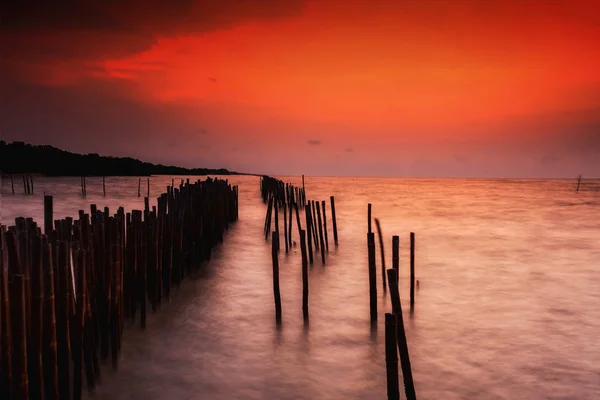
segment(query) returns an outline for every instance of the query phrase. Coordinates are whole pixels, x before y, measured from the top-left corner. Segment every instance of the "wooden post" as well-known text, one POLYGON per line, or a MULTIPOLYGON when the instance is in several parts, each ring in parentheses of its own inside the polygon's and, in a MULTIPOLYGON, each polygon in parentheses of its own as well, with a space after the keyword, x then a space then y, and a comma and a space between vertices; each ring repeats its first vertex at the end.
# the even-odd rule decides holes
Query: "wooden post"
POLYGON ((320 247, 322 259, 322 264, 325 265, 325 247, 323 233, 323 229, 320 210, 318 203, 317 202, 316 211, 317 209, 318 223, 319 233, 320 247))
POLYGON ((273 232, 272 237, 272 250, 273 272, 273 285, 274 297, 276 313, 276 321, 278 324, 281 323, 282 314, 281 305, 280 291, 279 278, 278 249, 278 242, 277 244, 279 238, 276 232, 273 232))
POLYGON ((304 230, 300 230, 300 240, 302 260, 302 271, 303 293, 303 299, 302 303, 303 315, 304 321, 307 321, 309 317, 308 302, 309 287, 308 284, 308 263, 306 251, 306 234, 304 230))
POLYGON ((50 400, 59 400, 58 377, 57 352, 56 321, 55 316, 54 270, 51 244, 44 244, 42 250, 43 272, 43 282, 44 286, 43 293, 44 297, 43 326, 43 347, 42 359, 44 374, 44 380, 43 385, 46 398, 50 400))
POLYGON ((15 192, 14 187, 14 183, 12 174, 10 174, 11 186, 12 193, 14 196, 15 192))
POLYGON ((372 207, 371 203, 368 203, 368 233, 371 233, 372 231, 372 223, 371 225, 372 217, 372 207))
POLYGON ((138 197, 141 197, 141 178, 138 178, 138 197))
POLYGON ((336 248, 338 245, 338 239, 337 224, 336 220, 335 203, 334 196, 330 196, 331 209, 332 217, 333 231, 334 237, 334 241, 336 248))
POLYGON ((14 399, 28 399, 29 395, 27 360, 26 312, 25 289, 25 276, 23 273, 23 267, 20 263, 18 252, 16 235, 10 232, 5 235, 8 256, 9 292, 11 328, 12 352, 12 373, 13 383, 11 386, 11 393, 14 399))
POLYGON ((414 304, 415 274, 415 233, 411 231, 410 236, 410 306, 411 312, 414 308, 414 304))
POLYGON ((398 364, 397 333, 397 319, 395 314, 389 313, 385 313, 385 340, 386 362, 387 384, 387 390, 388 400, 400 400, 399 387, 398 364))
POLYGON ((384 294, 387 290, 386 275, 385 263, 384 246, 381 230, 379 219, 375 218, 375 222, 378 234, 381 254, 381 268, 382 276, 383 290, 384 294))
POLYGON ((576 189, 576 193, 579 193, 580 186, 582 177, 581 173, 578 178, 577 186, 576 189))
MULTIPOLYGON (((287 254, 289 250, 288 237, 288 233, 287 214, 287 203, 285 203, 283 207, 284 215, 284 232, 285 250, 286 254, 287 254)), ((291 215, 291 208, 290 210, 290 217, 291 215)))
POLYGON ((150 197, 150 178, 147 178, 147 197, 150 197))
MULTIPOLYGON (((293 244, 292 237, 292 205, 290 202, 289 211, 289 217, 288 226, 289 232, 285 234, 288 234, 288 242, 291 249, 292 245, 292 242, 293 244)), ((294 202, 294 207, 297 207, 297 202, 294 202)))
POLYGON ((315 206, 315 201, 313 200, 314 201, 309 201, 309 207, 311 207, 311 215, 313 219, 312 222, 313 234, 315 245, 315 249, 319 251, 319 238, 318 233, 317 216, 315 206))
POLYGON ((278 213, 279 205, 280 207, 279 201, 276 201, 274 206, 275 214, 275 232, 277 236, 277 244, 276 242, 277 248, 278 253, 280 249, 279 242, 279 236, 280 238, 279 231, 279 226, 278 213))
POLYGON ((392 266, 393 268, 396 272, 397 279, 399 280, 399 236, 393 236, 392 239, 392 266))
POLYGON ((105 181, 105 177, 102 178, 103 190, 103 196, 106 196, 105 181))
POLYGON ((69 343, 70 334, 69 323, 72 311, 72 304, 70 292, 71 280, 69 262, 69 253, 68 242, 64 241, 58 241, 58 252, 57 256, 58 264, 56 269, 57 275, 56 320, 57 346, 58 378, 60 399, 71 399, 71 365, 71 353, 69 343))
POLYGON ((404 326, 402 310, 398 287, 398 281, 395 270, 391 269, 387 269, 388 278, 388 282, 390 293, 390 298, 393 312, 397 318, 397 326, 398 348, 400 356, 402 372, 404 383, 405 393, 408 400, 416 400, 416 394, 413 380, 410 360, 404 326))
POLYGON ((30 257, 31 315, 31 319, 27 322, 31 324, 30 333, 27 342, 28 367, 29 383, 29 394, 31 399, 42 399, 42 381, 43 377, 42 364, 42 339, 43 317, 43 288, 42 265, 42 238, 32 231, 28 232, 30 236, 30 257))
POLYGON ((24 190, 24 194, 28 194, 27 185, 26 178, 24 174, 23 176, 23 180, 24 190))
POLYGON ((50 195, 44 195, 44 231, 46 235, 50 235, 53 229, 53 197, 50 195))
MULTIPOLYGON (((302 176, 302 189, 303 195, 305 196, 305 184, 304 173, 302 176)), ((304 207, 306 203, 305 200, 306 198, 304 197, 303 200, 302 204, 303 206, 304 207)))
POLYGON ((312 266, 313 262, 313 260, 312 235, 312 229, 311 224, 312 226, 311 210, 310 205, 309 207, 305 207, 305 213, 307 228, 306 227, 307 237, 308 251, 309 261, 312 266))
POLYGON ((328 239, 327 226, 326 219, 327 221, 326 214, 326 202, 323 200, 321 204, 322 205, 323 221, 323 227, 325 242, 325 244, 327 252, 328 252, 329 249, 328 244, 328 239))
POLYGON ((375 246, 374 233, 370 231, 367 235, 368 247, 368 257, 369 279, 370 307, 370 313, 371 323, 377 323, 377 301, 376 278, 376 271, 375 250, 375 246))
POLYGON ((31 185, 30 189, 30 193, 33 194, 34 194, 34 185, 33 176, 30 176, 31 185))
POLYGON ((10 312, 11 314, 10 296, 8 283, 9 279, 8 266, 8 253, 5 242, 6 233, 4 227, 0 224, 0 311, 0 353, 3 355, 0 358, 0 398, 4 398, 9 399, 11 390, 13 390, 12 355, 12 344, 11 336, 12 334, 10 312))

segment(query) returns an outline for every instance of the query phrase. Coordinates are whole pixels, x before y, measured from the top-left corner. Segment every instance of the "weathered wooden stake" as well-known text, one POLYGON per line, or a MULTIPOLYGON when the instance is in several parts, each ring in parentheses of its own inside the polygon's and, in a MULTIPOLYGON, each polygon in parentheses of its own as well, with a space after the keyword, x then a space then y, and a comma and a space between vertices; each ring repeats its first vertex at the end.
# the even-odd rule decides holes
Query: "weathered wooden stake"
POLYGON ((147 178, 147 197, 150 197, 150 178, 147 178))
POLYGON ((277 236, 278 239, 276 244, 278 253, 280 251, 279 240, 280 235, 279 234, 279 221, 278 217, 279 201, 276 201, 275 204, 274 208, 275 212, 275 232, 277 236))
POLYGON ((15 194, 14 187, 14 183, 12 173, 10 176, 11 184, 11 188, 13 196, 15 194))
POLYGON ((372 223, 371 225, 372 217, 371 215, 372 211, 372 207, 371 203, 368 203, 368 233, 371 233, 372 231, 372 223))
POLYGON ((414 308, 414 304, 415 284, 415 233, 411 231, 410 236, 410 306, 411 312, 414 308))
MULTIPOLYGON (((283 208, 284 216, 284 232, 285 250, 286 254, 288 253, 290 244, 288 244, 288 233, 287 214, 287 203, 284 203, 283 208)), ((291 215, 291 209, 290 211, 290 217, 291 215)))
POLYGON ((138 197, 141 197, 141 178, 138 178, 138 197))
POLYGON ((105 177, 102 178, 103 190, 103 196, 106 196, 105 180, 105 177))
POLYGON ((323 200, 321 203, 322 207, 323 221, 323 227, 325 242, 325 244, 327 252, 328 252, 329 249, 328 244, 328 234, 327 229, 326 206, 326 202, 323 200))
POLYGON ((280 293, 279 276, 278 251, 278 242, 277 244, 279 238, 276 232, 273 232, 272 237, 272 250, 273 272, 273 286, 274 296, 276 315, 276 321, 278 324, 281 323, 282 314, 280 293))
POLYGON ((387 383, 387 390, 388 400, 400 400, 399 387, 398 362, 397 333, 397 319, 395 314, 389 313, 385 313, 385 341, 386 361, 387 383))
POLYGON ((381 257, 381 266, 382 278, 383 290, 384 294, 387 290, 386 275, 385 263, 384 246, 381 230, 379 219, 375 218, 375 222, 378 234, 380 247, 381 257))
POLYGON ((368 248, 368 257, 369 279, 370 307, 370 313, 371 323, 377 323, 377 300, 376 277, 375 245, 374 234, 372 231, 367 234, 368 248))
POLYGON ((338 239, 337 224, 336 220, 335 203, 334 196, 330 196, 331 209, 332 217, 333 231, 334 237, 334 241, 336 248, 338 245, 338 239))
POLYGON ((323 233, 323 229, 320 210, 318 203, 317 202, 316 211, 317 209, 318 223, 319 233, 320 247, 322 259, 322 264, 325 265, 325 247, 323 233))
POLYGON ((305 190, 305 184, 304 173, 302 176, 302 189, 303 195, 304 197, 302 202, 302 206, 305 207, 306 203, 305 190))
POLYGON ((308 253, 309 259, 310 264, 312 265, 314 261, 313 260, 312 235, 312 229, 311 224, 312 226, 311 210, 310 205, 307 207, 305 207, 305 214, 307 227, 306 231, 307 235, 308 253))
POLYGON ((392 239, 392 268, 396 271, 396 275, 399 281, 399 236, 393 236, 392 239))
POLYGON ((309 317, 308 300, 309 291, 308 280, 308 264, 306 248, 306 233, 303 229, 300 232, 301 252, 302 258, 302 271, 303 293, 303 299, 302 304, 304 321, 307 321, 309 317))
POLYGON ((388 278, 388 282, 390 293, 390 298, 393 312, 397 318, 397 325, 398 347, 401 363, 402 372, 404 383, 405 393, 408 400, 416 400, 416 394, 413 379, 408 347, 405 333, 401 303, 398 288, 398 281, 395 270, 391 269, 387 269, 388 278))
POLYGON ((53 229, 53 197, 50 195, 44 195, 44 231, 46 235, 50 235, 53 229))

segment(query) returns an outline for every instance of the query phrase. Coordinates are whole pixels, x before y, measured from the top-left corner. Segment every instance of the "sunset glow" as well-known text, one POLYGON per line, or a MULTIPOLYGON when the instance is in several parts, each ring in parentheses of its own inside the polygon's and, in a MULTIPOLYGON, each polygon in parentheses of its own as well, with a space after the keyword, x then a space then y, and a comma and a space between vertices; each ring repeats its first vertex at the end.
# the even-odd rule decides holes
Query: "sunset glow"
POLYGON ((187 166, 221 167, 248 172, 288 174, 422 176, 549 176, 600 175, 600 7, 586 1, 365 1, 318 0, 312 1, 224 1, 222 6, 208 1, 176 2, 170 7, 131 1, 117 9, 105 8, 97 17, 78 9, 9 10, 0 45, 9 51, 0 60, 2 94, 0 139, 55 145, 74 151, 133 156, 151 161, 187 166))

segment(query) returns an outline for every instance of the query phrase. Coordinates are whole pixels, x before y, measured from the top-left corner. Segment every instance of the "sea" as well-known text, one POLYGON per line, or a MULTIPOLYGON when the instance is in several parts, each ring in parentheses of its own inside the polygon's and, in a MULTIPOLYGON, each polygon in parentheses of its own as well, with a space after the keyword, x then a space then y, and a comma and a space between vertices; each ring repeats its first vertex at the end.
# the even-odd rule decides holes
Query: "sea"
MULTIPOLYGON (((246 399, 267 400, 386 399, 386 381, 384 313, 391 312, 390 296, 382 290, 380 245, 376 239, 378 323, 370 325, 367 245, 368 203, 382 228, 386 269, 391 267, 392 235, 400 236, 400 293, 404 312, 403 318, 418 399, 600 399, 600 180, 583 180, 578 194, 575 180, 426 179, 305 177, 307 199, 326 201, 329 248, 324 266, 319 255, 309 269, 309 323, 303 323, 300 245, 293 246, 286 255, 284 247, 279 255, 282 309, 282 326, 276 325, 273 292, 271 246, 263 232, 266 210, 259 193, 259 176, 227 176, 230 182, 239 186, 239 220, 227 232, 224 243, 214 251, 212 259, 176 290, 170 303, 149 316, 146 331, 131 323, 126 327, 118 370, 107 364, 102 370, 102 380, 94 392, 83 394, 87 399, 246 399), (418 281, 413 312, 409 306, 409 233, 415 233, 415 274, 418 281), (329 197, 335 196, 339 246, 334 246, 329 197)), ((92 203, 99 207, 141 209, 149 189, 152 205, 173 179, 177 184, 182 177, 152 176, 148 190, 146 178, 128 177, 106 178, 106 198, 102 192, 102 178, 87 178, 87 196, 82 196, 80 178, 34 178, 34 195, 24 195, 22 181, 15 180, 15 195, 7 178, 2 181, 0 196, 0 223, 13 225, 15 217, 26 216, 43 223, 43 193, 53 195, 55 218, 77 215, 79 209, 88 210, 92 203)), ((277 177, 301 187, 301 177, 277 177)), ((299 241, 294 219, 293 241, 299 241)))

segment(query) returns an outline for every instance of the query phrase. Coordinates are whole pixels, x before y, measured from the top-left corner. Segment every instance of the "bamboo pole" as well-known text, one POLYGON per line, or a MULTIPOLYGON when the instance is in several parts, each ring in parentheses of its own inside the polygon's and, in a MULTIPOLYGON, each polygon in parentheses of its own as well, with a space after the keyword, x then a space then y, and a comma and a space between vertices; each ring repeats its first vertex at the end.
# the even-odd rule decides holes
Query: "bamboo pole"
POLYGON ((273 232, 272 237, 272 250, 273 272, 273 286, 274 296, 276 315, 276 321, 279 325, 281 323, 282 315, 280 294, 279 275, 278 250, 277 252, 278 239, 279 239, 276 232, 273 232))
POLYGON ((336 218, 335 203, 334 196, 330 196, 331 209, 332 215, 332 221, 334 238, 334 242, 336 247, 338 246, 338 238, 337 225, 336 218))
POLYGON ((399 387, 398 362, 397 333, 397 319, 395 314, 389 313, 385 313, 385 342, 386 362, 387 384, 387 392, 388 400, 400 400, 399 387))
POLYGON ((381 230, 379 219, 375 218, 376 229, 377 229, 379 240, 381 256, 381 270, 382 276, 383 292, 385 293, 387 290, 386 275, 385 260, 384 249, 384 245, 381 230))

